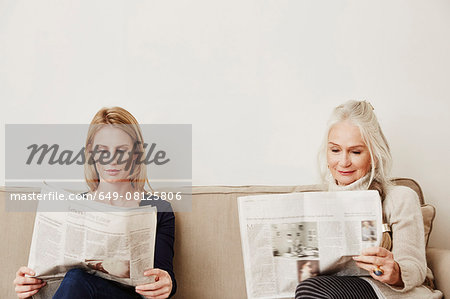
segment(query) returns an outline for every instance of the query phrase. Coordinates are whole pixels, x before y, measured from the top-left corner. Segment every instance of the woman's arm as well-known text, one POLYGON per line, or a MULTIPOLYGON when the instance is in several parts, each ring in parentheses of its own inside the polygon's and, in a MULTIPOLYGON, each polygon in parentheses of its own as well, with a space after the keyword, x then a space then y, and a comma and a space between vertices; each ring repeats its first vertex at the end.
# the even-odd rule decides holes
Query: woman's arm
POLYGON ((174 246, 175 228, 175 217, 171 207, 168 202, 161 202, 168 205, 163 208, 163 210, 168 212, 159 212, 158 214, 157 229, 155 245, 155 249, 154 268, 161 269, 167 271, 171 278, 172 282, 172 289, 170 295, 171 296, 175 294, 177 286, 173 269, 174 246))
MULTIPOLYGON (((147 269, 144 275, 155 275, 160 280, 154 283, 137 286, 136 289, 141 294, 150 298, 156 293, 159 298, 159 294, 164 293, 169 297, 175 294, 177 286, 173 269, 174 246, 175 226, 175 217, 170 204, 165 201, 156 200, 154 201, 147 201, 143 204, 151 204, 156 206, 158 211, 164 211, 157 213, 157 225, 154 258, 154 269, 147 269), (168 292, 165 289, 170 288, 168 292)), ((161 297, 167 298, 165 295, 161 297)))
POLYGON ((395 260, 398 264, 400 268, 402 281, 404 282, 404 287, 390 287, 396 291, 405 292, 424 283, 427 270, 424 235, 423 218, 420 206, 420 202, 416 192, 407 187, 399 186, 395 186, 390 194, 387 194, 386 201, 386 217, 390 220, 393 240, 392 252, 395 260))
POLYGON ((383 208, 387 219, 391 223, 392 237, 392 251, 379 247, 374 247, 365 249, 360 256, 354 257, 358 266, 368 271, 374 279, 387 284, 392 289, 399 292, 405 292, 423 283, 425 279, 427 267, 425 253, 424 231, 422 215, 419 200, 416 193, 411 188, 397 186, 393 188, 386 197, 383 208), (378 265, 385 272, 379 276, 375 275, 373 271, 378 265))

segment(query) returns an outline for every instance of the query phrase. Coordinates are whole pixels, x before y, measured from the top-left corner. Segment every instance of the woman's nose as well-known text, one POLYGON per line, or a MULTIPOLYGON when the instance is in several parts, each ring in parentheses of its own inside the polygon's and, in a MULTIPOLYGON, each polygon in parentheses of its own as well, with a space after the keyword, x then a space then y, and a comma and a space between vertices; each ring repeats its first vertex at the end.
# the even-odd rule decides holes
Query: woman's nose
POLYGON ((119 154, 118 152, 112 152, 113 156, 111 163, 111 165, 116 165, 118 164, 119 154))
POLYGON ((340 162, 340 166, 343 167, 349 167, 351 164, 351 160, 348 154, 344 153, 341 157, 340 162))

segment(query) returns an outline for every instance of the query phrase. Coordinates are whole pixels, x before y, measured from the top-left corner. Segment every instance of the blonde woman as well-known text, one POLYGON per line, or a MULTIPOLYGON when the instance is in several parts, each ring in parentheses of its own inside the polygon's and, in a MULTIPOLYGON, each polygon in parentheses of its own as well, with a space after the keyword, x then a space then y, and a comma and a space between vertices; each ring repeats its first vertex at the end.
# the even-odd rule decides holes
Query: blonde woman
POLYGON ((370 103, 363 101, 350 101, 335 108, 331 117, 319 158, 323 180, 327 183, 330 191, 375 189, 379 191, 382 203, 384 221, 391 230, 383 233, 383 239, 380 247, 367 248, 358 256, 353 257, 357 266, 368 271, 371 277, 317 276, 301 282, 296 288, 296 298, 421 298, 442 298, 442 293, 425 286, 424 282, 432 279, 430 270, 427 277, 427 266, 425 254, 424 230, 418 195, 408 187, 391 185, 388 175, 392 162, 388 143, 381 129, 370 103))
MULTIPOLYGON (((118 163, 121 155, 124 157, 136 147, 138 152, 144 152, 144 142, 138 122, 128 111, 119 107, 103 108, 96 113, 90 125, 86 142, 85 178, 91 195, 110 194, 117 192, 116 198, 127 198, 126 194, 131 192, 132 194, 146 192, 145 187, 146 183, 150 188, 147 177, 146 167, 145 163, 136 163, 136 155, 128 163, 118 163), (115 157, 105 163, 101 163, 101 155, 115 157)), ((155 276, 155 282, 134 287, 127 287, 88 273, 81 269, 72 269, 67 272, 61 284, 53 298, 162 298, 167 298, 176 292, 176 283, 172 265, 174 240, 175 218, 169 203, 161 200, 130 201, 124 200, 101 200, 106 204, 132 207, 150 204, 156 206, 158 211, 163 211, 157 213, 157 229, 155 241, 154 262, 154 268, 146 270, 143 274, 147 276, 155 276)), ((26 274, 34 275, 33 270, 22 266, 18 271, 14 281, 16 293, 19 298, 28 298, 38 292, 46 284, 42 280, 25 276, 26 274)))

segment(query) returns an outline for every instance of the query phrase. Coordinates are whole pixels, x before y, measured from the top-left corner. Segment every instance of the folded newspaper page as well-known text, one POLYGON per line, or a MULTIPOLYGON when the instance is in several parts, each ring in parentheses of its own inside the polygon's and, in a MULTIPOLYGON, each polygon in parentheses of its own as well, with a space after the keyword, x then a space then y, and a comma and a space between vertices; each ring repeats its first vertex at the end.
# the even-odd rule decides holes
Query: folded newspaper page
MULTIPOLYGON (((154 278, 143 276, 144 271, 153 267, 156 226, 156 208, 149 206, 134 208, 124 208, 112 206, 93 201, 79 200, 65 201, 63 210, 60 205, 57 212, 49 212, 48 206, 52 202, 39 202, 38 209, 36 215, 28 266, 36 272, 36 277, 47 280, 49 288, 54 281, 61 281, 67 271, 72 268, 81 268, 104 278, 133 286, 152 282, 154 278)), ((69 192, 45 185, 40 194, 63 194, 68 198, 69 192)), ((44 287, 38 294, 47 292, 44 287)))
POLYGON ((360 255, 363 248, 379 246, 382 235, 382 213, 380 197, 377 191, 312 192, 238 197, 239 218, 248 298, 293 298, 297 284, 308 278, 321 274, 348 275, 361 276, 370 274, 356 266, 351 256, 360 255))

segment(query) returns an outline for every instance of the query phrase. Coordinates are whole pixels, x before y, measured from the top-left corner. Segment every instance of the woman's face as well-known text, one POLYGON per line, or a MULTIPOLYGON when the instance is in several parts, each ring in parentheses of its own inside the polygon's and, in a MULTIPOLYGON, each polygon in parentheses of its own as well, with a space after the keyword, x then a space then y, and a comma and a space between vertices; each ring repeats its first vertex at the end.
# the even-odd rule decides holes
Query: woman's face
POLYGON ((98 154, 94 157, 96 162, 96 167, 100 177, 100 181, 105 181, 110 183, 127 181, 131 170, 131 166, 128 170, 125 169, 129 158, 129 153, 133 148, 133 140, 127 133, 119 128, 106 125, 96 133, 93 140, 92 150, 97 148, 98 154), (103 160, 110 163, 100 163, 98 160, 101 154, 105 155, 109 153, 109 156, 105 156, 103 160), (121 160, 126 163, 118 164, 118 159, 122 156, 121 160), (111 158, 115 157, 115 159, 111 158))
POLYGON ((343 121, 332 126, 329 132, 327 150, 327 159, 328 167, 332 175, 339 185, 348 185, 363 177, 371 168, 371 160, 369 151, 362 138, 359 128, 348 121, 343 121))

